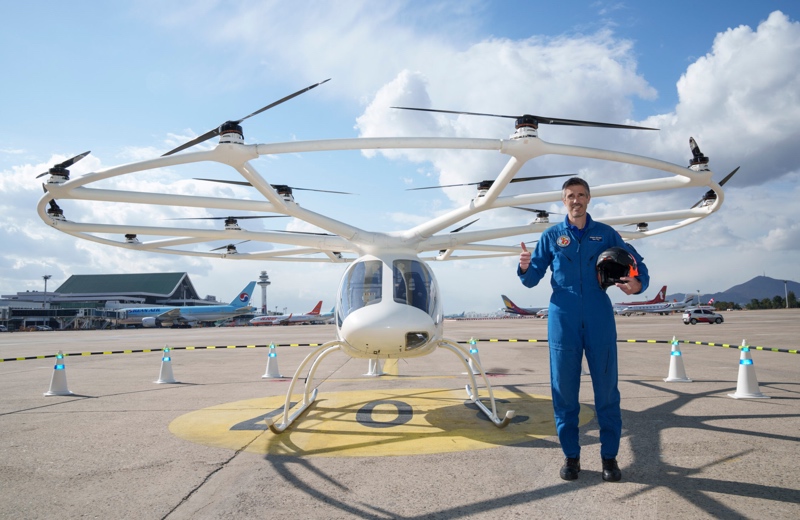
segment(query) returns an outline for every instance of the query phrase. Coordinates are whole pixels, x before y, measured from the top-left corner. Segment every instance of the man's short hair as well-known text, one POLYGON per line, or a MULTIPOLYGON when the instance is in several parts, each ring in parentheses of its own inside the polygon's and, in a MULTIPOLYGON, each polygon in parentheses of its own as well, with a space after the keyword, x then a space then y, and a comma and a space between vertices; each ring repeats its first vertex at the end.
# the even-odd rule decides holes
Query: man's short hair
POLYGON ((562 196, 563 198, 563 193, 565 189, 571 186, 578 185, 584 187, 588 196, 591 196, 590 189, 588 183, 583 179, 579 177, 570 177, 562 186, 562 196))

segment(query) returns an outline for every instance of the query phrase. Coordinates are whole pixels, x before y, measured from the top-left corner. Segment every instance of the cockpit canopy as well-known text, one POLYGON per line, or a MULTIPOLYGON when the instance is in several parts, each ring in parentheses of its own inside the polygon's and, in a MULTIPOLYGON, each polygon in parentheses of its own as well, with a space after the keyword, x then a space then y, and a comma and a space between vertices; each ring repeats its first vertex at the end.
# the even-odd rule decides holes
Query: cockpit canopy
MULTIPOLYGON (((438 297, 432 273, 424 262, 413 259, 397 259, 392 262, 392 279, 391 296, 394 302, 415 307, 426 313, 436 320, 438 297)), ((340 294, 339 311, 339 320, 342 320, 355 310, 381 302, 384 296, 383 281, 384 262, 377 259, 356 261, 345 274, 340 294)))

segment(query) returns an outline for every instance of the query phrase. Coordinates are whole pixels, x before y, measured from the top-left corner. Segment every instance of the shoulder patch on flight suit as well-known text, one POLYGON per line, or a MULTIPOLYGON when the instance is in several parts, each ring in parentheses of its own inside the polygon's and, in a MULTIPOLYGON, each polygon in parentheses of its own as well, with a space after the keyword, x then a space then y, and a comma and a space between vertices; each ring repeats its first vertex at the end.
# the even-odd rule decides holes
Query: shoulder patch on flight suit
POLYGON ((558 246, 563 248, 569 246, 570 242, 570 240, 569 236, 565 235, 560 235, 562 236, 559 236, 556 242, 558 246))

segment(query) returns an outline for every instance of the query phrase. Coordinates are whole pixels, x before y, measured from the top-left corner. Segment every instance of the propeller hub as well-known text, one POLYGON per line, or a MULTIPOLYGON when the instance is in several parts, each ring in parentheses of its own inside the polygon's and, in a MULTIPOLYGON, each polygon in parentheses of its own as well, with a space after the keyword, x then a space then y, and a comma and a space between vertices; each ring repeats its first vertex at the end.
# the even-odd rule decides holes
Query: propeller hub
POLYGON ((230 218, 225 218, 225 230, 241 230, 240 225, 239 227, 237 219, 228 217, 230 218))
POLYGON ((241 126, 236 121, 227 121, 219 128, 220 138, 219 144, 231 143, 236 144, 244 144, 243 131, 241 126))
POLYGON ((276 191, 285 201, 289 202, 293 201, 293 192, 291 187, 287 185, 271 185, 276 191))
POLYGON ((49 216, 54 220, 66 221, 64 216, 63 211, 58 205, 55 200, 50 200, 49 203, 50 207, 46 211, 49 216))
POLYGON ((125 234, 125 239, 126 243, 133 244, 137 244, 141 243, 138 239, 136 234, 125 234))
POLYGON ((485 180, 478 183, 478 188, 479 196, 483 196, 490 189, 493 184, 494 180, 485 180))
POLYGON ((515 128, 517 129, 525 127, 536 129, 538 129, 539 122, 537 118, 534 116, 526 114, 516 119, 515 124, 515 128))

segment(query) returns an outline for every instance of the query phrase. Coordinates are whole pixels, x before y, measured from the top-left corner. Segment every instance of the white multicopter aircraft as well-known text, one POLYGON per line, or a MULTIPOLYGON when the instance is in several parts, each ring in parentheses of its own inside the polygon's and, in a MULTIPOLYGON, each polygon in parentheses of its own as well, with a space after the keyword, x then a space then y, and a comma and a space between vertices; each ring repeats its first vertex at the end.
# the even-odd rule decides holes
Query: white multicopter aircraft
POLYGON ((247 314, 252 314, 256 308, 249 305, 256 283, 252 280, 244 289, 237 294, 228 305, 192 306, 151 306, 124 308, 119 310, 121 316, 117 323, 140 325, 144 327, 159 327, 165 325, 191 325, 201 322, 213 322, 247 314))
MULTIPOLYGON (((561 191, 504 195, 504 190, 527 162, 545 155, 570 156, 633 165, 647 169, 647 179, 592 186, 593 200, 616 195, 704 187, 709 191, 691 208, 654 212, 645 207, 642 212, 597 219, 614 226, 637 224, 635 231, 619 230, 624 239, 637 239, 688 226, 719 210, 725 194, 714 180, 706 158, 692 140, 694 157, 688 167, 627 153, 546 142, 538 137, 538 124, 632 128, 638 127, 534 116, 502 116, 516 119, 516 130, 510 139, 482 138, 354 138, 245 145, 240 122, 318 85, 317 83, 239 120, 229 121, 161 157, 105 169, 70 180, 67 169, 77 157, 52 168, 36 211, 45 223, 72 236, 108 245, 150 252, 240 260, 349 263, 340 282, 335 313, 336 338, 315 349, 300 364, 288 388, 281 424, 268 423, 273 432, 281 432, 313 404, 318 391, 312 384, 317 367, 331 352, 342 351, 353 357, 368 359, 406 358, 426 355, 441 347, 459 357, 470 379, 467 396, 499 427, 506 426, 515 413, 511 410, 500 419, 491 387, 483 369, 466 348, 443 336, 442 296, 429 264, 449 260, 519 255, 518 246, 498 244, 494 241, 543 232, 550 224, 541 220, 517 226, 452 233, 446 229, 480 213, 523 205, 538 205, 561 201, 561 191), (293 154, 324 150, 434 149, 482 151, 509 156, 506 164, 491 180, 479 183, 477 195, 468 203, 405 231, 374 231, 318 213, 296 203, 289 186, 272 186, 250 161, 264 155, 293 154), (74 200, 217 209, 226 212, 250 212, 288 215, 323 229, 325 233, 252 231, 233 226, 215 230, 190 226, 178 227, 132 221, 121 224, 70 221, 56 201, 74 200), (234 198, 91 188, 92 183, 155 169, 213 161, 232 167, 264 200, 238 200, 234 198), (247 240, 285 246, 258 252, 238 253, 233 243, 223 252, 209 252, 207 242, 218 240, 247 240), (290 399, 295 383, 310 363, 302 402, 292 414, 290 399), (489 408, 478 397, 476 381, 467 361, 478 367, 488 394, 489 408), (219 135, 219 144, 212 150, 170 154, 219 135), (645 222, 664 224, 650 230, 645 222), (653 179, 653 170, 668 174, 653 179)), ((114 215, 121 219, 126 217, 122 209, 114 215)))

